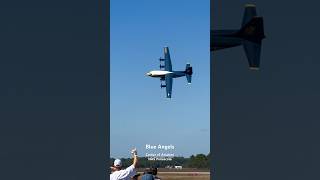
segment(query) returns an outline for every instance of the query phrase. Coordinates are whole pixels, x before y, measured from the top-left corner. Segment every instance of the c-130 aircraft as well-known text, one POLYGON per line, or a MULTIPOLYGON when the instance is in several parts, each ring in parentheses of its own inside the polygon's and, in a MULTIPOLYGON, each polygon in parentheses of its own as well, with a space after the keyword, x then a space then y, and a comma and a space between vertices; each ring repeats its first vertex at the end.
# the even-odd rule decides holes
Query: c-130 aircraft
POLYGON ((170 56, 169 49, 168 47, 164 47, 164 58, 159 58, 160 64, 160 70, 154 70, 147 73, 146 74, 146 75, 151 77, 160 78, 161 85, 160 86, 161 88, 166 87, 166 96, 167 98, 171 98, 172 94, 172 90, 173 78, 177 78, 179 77, 186 76, 186 77, 188 84, 191 84, 191 80, 193 72, 191 65, 188 62, 186 65, 185 71, 173 71, 172 69, 172 65, 170 56), (161 64, 161 62, 164 62, 164 65, 161 64), (163 81, 165 81, 165 84, 162 84, 163 81))
POLYGON ((260 66, 260 56, 262 40, 265 38, 263 22, 263 18, 258 16, 256 12, 256 6, 253 4, 246 4, 241 28, 237 30, 211 30, 210 41, 210 51, 214 51, 222 49, 229 48, 241 45, 243 45, 248 61, 250 69, 258 70, 260 66))

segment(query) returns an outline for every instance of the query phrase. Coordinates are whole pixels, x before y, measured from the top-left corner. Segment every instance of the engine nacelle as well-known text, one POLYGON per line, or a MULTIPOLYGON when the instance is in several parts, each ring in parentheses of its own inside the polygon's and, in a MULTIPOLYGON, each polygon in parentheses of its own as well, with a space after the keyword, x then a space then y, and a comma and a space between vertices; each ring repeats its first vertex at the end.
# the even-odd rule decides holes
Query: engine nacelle
POLYGON ((165 68, 165 66, 163 65, 158 66, 161 68, 159 69, 165 68))
POLYGON ((160 57, 159 60, 159 61, 163 61, 166 60, 160 57))
POLYGON ((162 88, 166 87, 166 85, 162 85, 162 83, 160 87, 162 88))

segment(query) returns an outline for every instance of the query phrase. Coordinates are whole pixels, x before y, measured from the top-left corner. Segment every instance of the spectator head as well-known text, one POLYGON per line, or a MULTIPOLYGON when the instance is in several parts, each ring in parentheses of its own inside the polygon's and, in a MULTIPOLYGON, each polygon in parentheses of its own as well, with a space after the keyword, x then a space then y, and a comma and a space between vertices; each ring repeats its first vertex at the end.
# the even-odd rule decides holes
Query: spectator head
POLYGON ((152 167, 151 170, 153 175, 157 175, 157 168, 156 167, 152 167))
POLYGON ((117 169, 121 169, 122 165, 122 163, 120 159, 115 159, 113 166, 117 169))

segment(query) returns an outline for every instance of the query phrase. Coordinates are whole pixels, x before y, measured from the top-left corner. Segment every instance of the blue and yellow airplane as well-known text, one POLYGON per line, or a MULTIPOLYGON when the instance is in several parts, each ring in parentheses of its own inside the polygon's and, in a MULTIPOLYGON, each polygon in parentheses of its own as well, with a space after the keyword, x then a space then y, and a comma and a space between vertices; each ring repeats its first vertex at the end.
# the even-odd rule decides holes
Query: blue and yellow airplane
POLYGON ((241 28, 236 30, 214 30, 210 32, 211 34, 210 47, 210 51, 214 51, 227 48, 243 45, 248 61, 250 69, 259 69, 260 65, 260 56, 262 40, 265 38, 263 21, 262 17, 257 16, 256 10, 256 6, 252 4, 248 4, 245 6, 245 10, 242 22, 241 28))
POLYGON ((146 75, 151 77, 160 78, 160 83, 161 83, 160 87, 162 88, 166 87, 166 97, 171 99, 172 91, 173 78, 177 78, 179 77, 186 76, 186 77, 188 84, 191 84, 191 80, 193 72, 191 65, 188 62, 184 71, 173 71, 172 69, 172 65, 170 56, 169 49, 168 47, 164 47, 164 58, 159 58, 160 62, 160 70, 154 70, 147 73, 146 74, 146 75), (165 84, 162 83, 165 82, 165 84))

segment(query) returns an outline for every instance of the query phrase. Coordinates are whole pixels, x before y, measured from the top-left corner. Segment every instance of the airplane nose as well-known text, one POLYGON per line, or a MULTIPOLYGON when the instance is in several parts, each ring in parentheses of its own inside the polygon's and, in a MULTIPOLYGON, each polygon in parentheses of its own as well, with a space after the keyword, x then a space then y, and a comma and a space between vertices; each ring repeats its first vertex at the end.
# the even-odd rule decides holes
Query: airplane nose
POLYGON ((147 74, 146 72, 146 76, 150 76, 151 74, 149 71, 147 74))

